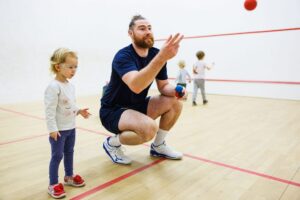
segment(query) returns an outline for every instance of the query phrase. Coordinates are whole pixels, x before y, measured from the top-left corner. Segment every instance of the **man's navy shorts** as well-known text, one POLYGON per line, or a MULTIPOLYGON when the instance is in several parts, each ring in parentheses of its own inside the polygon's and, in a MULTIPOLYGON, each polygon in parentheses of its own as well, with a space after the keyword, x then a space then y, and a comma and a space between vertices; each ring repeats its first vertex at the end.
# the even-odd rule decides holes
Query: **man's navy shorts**
POLYGON ((106 106, 102 106, 100 109, 99 114, 102 125, 109 131, 113 133, 117 134, 121 133, 118 126, 122 113, 127 110, 130 109, 140 112, 146 115, 147 115, 147 110, 150 97, 148 97, 144 100, 145 101, 138 104, 130 106, 125 107, 118 105, 116 105, 112 107, 106 106))

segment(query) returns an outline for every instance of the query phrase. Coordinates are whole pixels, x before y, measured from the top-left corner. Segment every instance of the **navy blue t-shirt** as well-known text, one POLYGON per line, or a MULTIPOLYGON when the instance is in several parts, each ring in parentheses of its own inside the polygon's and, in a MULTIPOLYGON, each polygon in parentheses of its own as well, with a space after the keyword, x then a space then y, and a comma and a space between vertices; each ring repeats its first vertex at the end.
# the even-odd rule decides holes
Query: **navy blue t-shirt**
MULTIPOLYGON (((147 57, 140 57, 135 51, 132 44, 120 50, 115 56, 112 63, 112 72, 111 76, 110 81, 104 95, 101 100, 101 107, 112 107, 118 105, 124 107, 128 107, 144 102, 146 97, 147 97, 148 91, 152 83, 139 94, 134 93, 122 80, 122 76, 131 71, 139 71, 149 64, 150 62, 156 55, 159 51, 158 49, 153 47, 149 49, 147 57)), ((168 79, 166 65, 166 63, 157 75, 155 79, 164 80, 168 79)))

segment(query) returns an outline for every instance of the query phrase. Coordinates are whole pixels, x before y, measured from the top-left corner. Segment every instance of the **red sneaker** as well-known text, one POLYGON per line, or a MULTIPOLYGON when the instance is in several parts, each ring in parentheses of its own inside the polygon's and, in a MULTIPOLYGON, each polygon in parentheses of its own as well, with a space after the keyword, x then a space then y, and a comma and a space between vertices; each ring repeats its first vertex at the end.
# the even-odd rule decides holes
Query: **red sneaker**
POLYGON ((59 184, 51 185, 48 187, 48 191, 49 195, 56 199, 62 198, 66 196, 66 193, 65 193, 63 185, 60 182, 59 184))
POLYGON ((77 187, 81 187, 85 185, 85 181, 83 180, 81 176, 77 175, 76 175, 72 177, 65 177, 64 180, 64 184, 67 185, 77 187))

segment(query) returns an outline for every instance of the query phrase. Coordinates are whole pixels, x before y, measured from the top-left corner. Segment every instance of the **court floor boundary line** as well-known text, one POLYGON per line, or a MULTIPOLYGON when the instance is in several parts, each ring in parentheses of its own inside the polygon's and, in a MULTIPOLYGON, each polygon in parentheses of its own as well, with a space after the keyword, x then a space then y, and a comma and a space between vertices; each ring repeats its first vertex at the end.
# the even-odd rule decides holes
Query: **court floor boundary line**
MULTIPOLYGON (((233 170, 249 174, 264 178, 270 180, 291 185, 298 187, 300 187, 300 183, 289 180, 284 179, 269 175, 263 173, 257 172, 250 170, 238 167, 220 162, 211 160, 197 156, 192 155, 184 153, 184 156, 195 160, 201 161, 219 166, 232 169, 233 170)), ((0 106, 0 110, 4 110, 5 111, 10 112, 24 116, 29 117, 36 118, 34 119, 44 120, 43 118, 34 116, 32 115, 28 115, 28 114, 15 111, 7 109, 2 109, 0 106)), ((103 133, 99 131, 96 131, 84 128, 78 127, 77 128, 82 130, 85 131, 95 133, 99 135, 107 136, 111 136, 109 134, 103 133)), ((27 140, 36 138, 37 137, 42 137, 40 136, 42 135, 30 138, 27 139, 27 140)), ((147 144, 142 144, 145 146, 149 147, 149 145, 147 144)), ((13 143, 8 141, 7 143, 13 143)))
POLYGON ((48 133, 44 134, 34 135, 31 136, 18 139, 8 141, 2 142, 0 142, 0 146, 3 145, 5 145, 15 143, 24 141, 34 139, 39 137, 43 137, 49 135, 48 133))
POLYGON ((197 156, 195 156, 188 154, 184 154, 184 156, 194 159, 209 163, 220 166, 224 167, 238 171, 253 175, 254 175, 271 180, 277 181, 278 182, 285 183, 289 185, 294 185, 292 186, 300 187, 300 183, 284 179, 283 179, 269 175, 262 173, 256 172, 251 170, 245 169, 231 165, 230 165, 223 163, 211 160, 197 156))
MULTIPOLYGON (((45 136, 47 136, 50 134, 48 133, 45 134, 33 135, 26 137, 12 140, 1 142, 0 141, 0 146, 3 145, 5 145, 15 143, 22 142, 24 141, 33 139, 45 136)), ((111 135, 97 131, 92 130, 80 127, 76 127, 76 129, 82 130, 87 132, 94 133, 99 134, 97 135, 107 136, 107 137, 111 136, 111 135)))
POLYGON ((32 118, 41 120, 45 120, 45 118, 40 117, 28 114, 21 112, 20 112, 13 110, 1 107, 0 106, 0 110, 16 114, 32 118))
POLYGON ((70 200, 78 200, 86 197, 102 190, 114 184, 124 180, 141 172, 158 164, 166 160, 165 158, 161 158, 159 159, 154 161, 150 163, 129 172, 123 175, 111 180, 93 188, 89 190, 71 198, 70 200))

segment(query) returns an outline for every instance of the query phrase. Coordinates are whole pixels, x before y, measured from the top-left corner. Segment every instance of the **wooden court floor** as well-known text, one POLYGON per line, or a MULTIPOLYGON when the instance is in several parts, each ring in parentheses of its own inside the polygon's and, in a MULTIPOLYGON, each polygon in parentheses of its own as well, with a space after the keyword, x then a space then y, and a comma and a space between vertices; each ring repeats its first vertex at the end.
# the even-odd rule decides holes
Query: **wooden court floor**
MULTIPOLYGON (((192 107, 190 99, 184 103, 183 113, 167 139, 168 144, 184 153, 184 158, 180 161, 173 161, 149 157, 149 144, 137 146, 126 146, 126 153, 135 161, 129 166, 121 166, 112 163, 102 148, 102 142, 110 134, 101 125, 98 117, 99 103, 99 96, 90 96, 78 98, 77 103, 79 107, 89 107, 92 115, 88 120, 77 117, 77 132, 75 150, 74 170, 85 178, 86 186, 82 188, 76 188, 66 187, 67 199, 138 200, 267 200, 300 200, 300 101, 296 101, 230 96, 215 95, 208 95, 209 104, 205 106, 192 107)), ((9 105, 0 105, 0 200, 11 200, 20 199, 33 200, 52 199, 47 195, 48 177, 48 168, 50 156, 50 147, 44 117, 43 101, 9 105)), ((63 162, 60 166, 60 181, 63 176, 63 162)))

